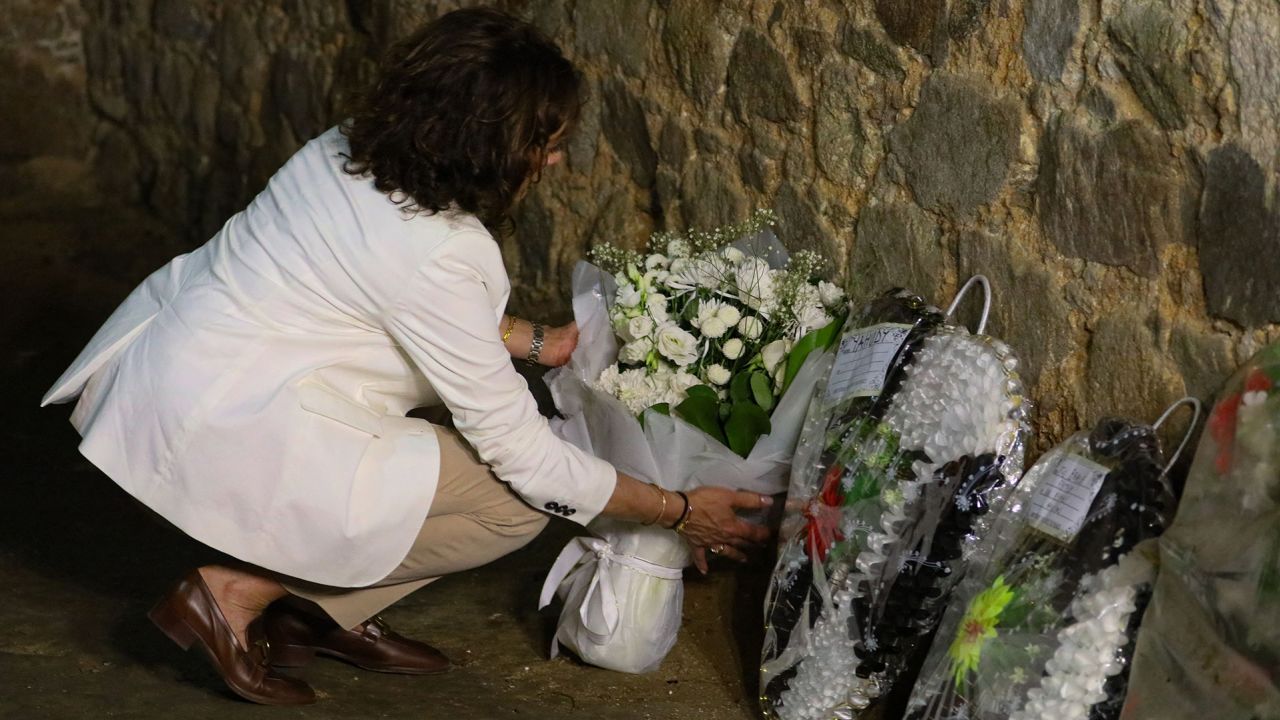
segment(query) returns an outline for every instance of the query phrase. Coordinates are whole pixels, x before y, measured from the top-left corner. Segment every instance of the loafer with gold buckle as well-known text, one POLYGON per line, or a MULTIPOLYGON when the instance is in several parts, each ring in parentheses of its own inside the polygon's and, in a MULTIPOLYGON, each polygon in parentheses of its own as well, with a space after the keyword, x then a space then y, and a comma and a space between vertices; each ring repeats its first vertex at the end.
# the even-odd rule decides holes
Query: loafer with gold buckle
POLYGON ((271 646, 270 662, 273 666, 289 668, 305 666, 317 655, 330 657, 369 671, 413 675, 429 675, 442 673, 451 669, 451 663, 442 652, 424 643, 398 635, 379 617, 375 617, 353 630, 341 628, 331 620, 298 609, 286 601, 274 604, 264 615, 264 630, 271 646))
POLYGON ((315 702, 315 692, 305 682, 275 673, 269 665, 270 646, 263 632, 261 617, 250 625, 247 631, 250 647, 243 649, 199 572, 193 569, 147 614, 152 622, 184 651, 197 643, 230 690, 246 700, 265 705, 303 705, 315 702))

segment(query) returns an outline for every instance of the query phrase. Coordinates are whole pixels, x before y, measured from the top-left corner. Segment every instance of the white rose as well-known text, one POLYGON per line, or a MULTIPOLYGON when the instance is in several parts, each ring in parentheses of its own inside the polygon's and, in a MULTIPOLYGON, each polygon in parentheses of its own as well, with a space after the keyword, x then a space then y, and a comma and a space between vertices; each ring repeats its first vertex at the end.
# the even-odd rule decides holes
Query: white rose
POLYGON ((723 249, 722 254, 723 258, 733 265, 737 265, 746 259, 745 253, 737 248, 729 246, 723 249))
POLYGON ((724 343, 721 349, 724 356, 730 360, 735 360, 742 356, 744 349, 744 344, 739 338, 732 338, 724 343))
POLYGON ((633 341, 649 337, 653 331, 655 324, 654 320, 650 316, 641 315, 627 321, 626 326, 626 339, 633 341))
POLYGON ((706 368, 706 376, 707 380, 716 385, 725 385, 731 380, 731 372, 726 368, 718 364, 713 364, 706 368))
POLYGON ((670 319, 667 310, 667 297, 660 293, 653 293, 648 298, 646 302, 646 310, 656 323, 660 324, 665 323, 670 319))
POLYGON ((719 316, 713 316, 703 322, 700 329, 703 335, 709 338, 717 338, 722 337, 728 331, 730 326, 725 323, 719 316))
POLYGON ((640 303, 642 298, 640 290, 630 283, 619 286, 616 296, 616 300, 619 305, 625 308, 632 308, 637 307, 640 303))
POLYGON ((620 349, 618 357, 621 362, 628 364, 639 364, 644 363, 647 357, 653 348, 653 341, 647 337, 642 337, 626 344, 620 349))
POLYGON ((701 328, 704 322, 710 319, 718 316, 720 311, 723 306, 721 302, 713 300, 700 300, 697 311, 694 316, 690 321, 691 325, 696 328, 701 328))
POLYGON ((842 289, 833 283, 822 281, 818 284, 818 289, 821 301, 824 306, 831 308, 836 306, 843 302, 845 295, 842 289))
POLYGON ((652 271, 658 269, 665 268, 669 262, 668 258, 664 254, 656 253, 647 257, 644 262, 646 270, 652 271))
POLYGON ((774 373, 776 369, 785 357, 788 351, 787 342, 784 340, 776 340, 764 346, 761 350, 761 358, 766 370, 770 373, 774 373))
POLYGON ((656 347, 659 353, 681 367, 688 366, 697 360, 698 355, 696 338, 691 334, 673 323, 665 323, 656 329, 656 347))
POLYGON ((723 304, 716 316, 729 327, 735 326, 741 318, 741 312, 735 307, 731 305, 723 304))
POLYGON ((742 336, 750 340, 754 340, 760 337, 763 332, 763 324, 756 316, 745 316, 738 322, 738 329, 742 336))

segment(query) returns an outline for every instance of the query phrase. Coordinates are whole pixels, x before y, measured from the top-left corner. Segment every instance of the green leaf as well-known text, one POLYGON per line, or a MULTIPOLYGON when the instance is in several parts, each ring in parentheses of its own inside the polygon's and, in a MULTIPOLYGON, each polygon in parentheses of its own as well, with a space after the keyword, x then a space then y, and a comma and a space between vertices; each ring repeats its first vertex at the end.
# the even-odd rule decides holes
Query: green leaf
POLYGON ((790 385, 811 353, 815 350, 826 350, 833 346, 838 337, 845 319, 842 313, 825 327, 808 333, 794 345, 787 358, 783 387, 783 394, 790 385))
POLYGON ((742 457, 747 457, 760 437, 771 432, 771 423, 765 411, 758 405, 748 402, 740 402, 732 405, 725 429, 730 449, 742 457))
POLYGON ((771 381, 768 375, 762 372, 754 372, 750 374, 750 385, 755 403, 766 413, 772 409, 774 404, 774 398, 772 392, 771 381))
POLYGON ((732 402, 746 402, 752 400, 752 389, 750 384, 751 374, 746 372, 740 372, 733 377, 731 382, 729 395, 732 402))
POLYGON ((642 411, 638 419, 643 430, 645 426, 645 418, 649 410, 651 410, 664 415, 670 416, 670 404, 665 402, 655 404, 642 411))
POLYGON ((691 386, 686 392, 688 397, 705 397, 718 402, 718 395, 714 388, 704 384, 691 386))
POLYGON ((697 386, 690 389, 688 397, 675 408, 676 414, 690 424, 702 430, 715 439, 723 444, 728 444, 720 424, 719 409, 719 401, 714 392, 708 397, 703 393, 696 393, 692 391, 704 386, 697 386))

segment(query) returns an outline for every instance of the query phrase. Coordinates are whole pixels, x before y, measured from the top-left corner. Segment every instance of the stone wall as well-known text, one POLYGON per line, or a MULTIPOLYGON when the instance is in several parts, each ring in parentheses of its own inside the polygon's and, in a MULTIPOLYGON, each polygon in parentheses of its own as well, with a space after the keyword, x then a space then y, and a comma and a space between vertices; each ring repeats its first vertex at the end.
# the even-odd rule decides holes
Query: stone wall
POLYGON ((96 120, 88 110, 85 91, 86 77, 82 48, 82 28, 86 18, 75 0, 11 0, 0 5, 0 96, 5 110, 0 113, 0 213, 32 201, 48 190, 85 191, 84 183, 91 178, 92 141, 96 120))
MULTIPOLYGON (((1184 392, 1207 396, 1229 369, 1280 333, 1280 124, 1280 3, 1270 0, 864 0, 839 3, 808 0, 508 0, 499 4, 532 20, 559 41, 588 77, 590 97, 563 170, 549 173, 519 213, 519 232, 506 248, 517 310, 564 313, 569 270, 594 242, 639 242, 653 229, 741 220, 753 207, 771 206, 781 217, 780 235, 790 246, 816 248, 859 297, 901 283, 944 303, 970 273, 986 273, 997 290, 991 328, 1019 349, 1038 410, 1041 446, 1108 412, 1150 417, 1184 392)), ((85 0, 89 98, 109 130, 98 135, 115 180, 197 243, 246 202, 299 144, 339 118, 352 91, 368 79, 379 49, 424 19, 463 3, 387 0, 85 0)))

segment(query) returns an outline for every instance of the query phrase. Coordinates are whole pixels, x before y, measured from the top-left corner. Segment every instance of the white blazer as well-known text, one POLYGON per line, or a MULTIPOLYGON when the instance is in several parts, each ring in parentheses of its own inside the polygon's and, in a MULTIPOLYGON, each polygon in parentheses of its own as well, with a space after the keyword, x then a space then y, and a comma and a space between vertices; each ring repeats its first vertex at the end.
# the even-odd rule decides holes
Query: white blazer
POLYGON ((585 524, 603 509, 617 482, 613 467, 554 437, 500 340, 500 320, 511 289, 498 246, 476 217, 460 213, 407 217, 366 179, 342 172, 345 137, 336 128, 311 141, 289 160, 247 209, 231 218, 214 239, 153 273, 123 302, 42 401, 44 405, 82 396, 71 420, 83 437, 80 452, 127 491, 199 541, 258 566, 323 585, 353 587, 378 582, 403 560, 429 510, 439 473, 438 444, 428 423, 403 416, 414 407, 443 403, 481 458, 529 503, 585 524))

